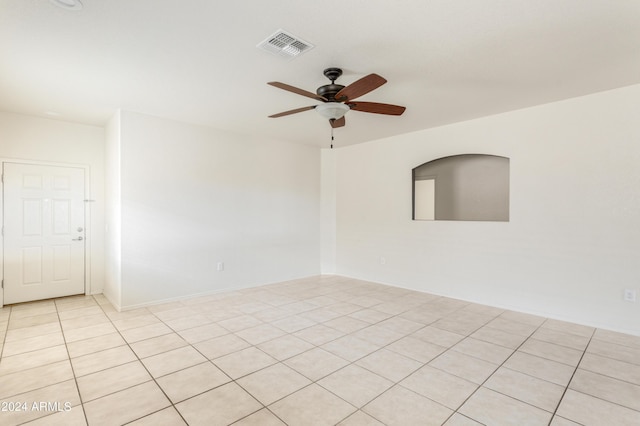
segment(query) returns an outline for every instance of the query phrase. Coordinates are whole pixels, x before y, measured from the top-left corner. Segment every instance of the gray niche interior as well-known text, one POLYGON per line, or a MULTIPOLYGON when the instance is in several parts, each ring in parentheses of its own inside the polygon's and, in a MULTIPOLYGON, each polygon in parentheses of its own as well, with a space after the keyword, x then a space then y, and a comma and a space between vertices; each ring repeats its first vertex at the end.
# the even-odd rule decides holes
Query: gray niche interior
POLYGON ((509 158, 500 156, 481 154, 464 154, 439 158, 425 163, 413 169, 413 220, 495 221, 509 221, 509 158))

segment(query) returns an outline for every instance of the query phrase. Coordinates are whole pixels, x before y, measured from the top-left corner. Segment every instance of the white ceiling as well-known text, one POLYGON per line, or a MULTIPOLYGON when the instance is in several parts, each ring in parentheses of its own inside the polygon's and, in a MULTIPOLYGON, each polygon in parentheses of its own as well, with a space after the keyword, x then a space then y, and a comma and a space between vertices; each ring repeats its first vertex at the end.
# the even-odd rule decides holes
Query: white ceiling
POLYGON ((330 124, 313 111, 270 120, 267 115, 317 103, 310 99, 268 86, 267 81, 279 81, 310 91, 329 82, 321 72, 329 66, 343 67, 344 75, 336 82, 346 85, 369 73, 381 74, 389 83, 359 99, 407 106, 404 116, 396 117, 349 111, 346 127, 334 131, 338 147, 638 83, 640 83, 640 0, 331 0, 317 1, 283 0, 82 0, 85 8, 77 13, 53 6, 48 0, 0 0, 0 110, 16 112, 102 126, 120 108, 226 130, 325 147, 329 144, 330 124), (304 55, 290 61, 257 49, 256 45, 281 27, 316 46, 304 55))

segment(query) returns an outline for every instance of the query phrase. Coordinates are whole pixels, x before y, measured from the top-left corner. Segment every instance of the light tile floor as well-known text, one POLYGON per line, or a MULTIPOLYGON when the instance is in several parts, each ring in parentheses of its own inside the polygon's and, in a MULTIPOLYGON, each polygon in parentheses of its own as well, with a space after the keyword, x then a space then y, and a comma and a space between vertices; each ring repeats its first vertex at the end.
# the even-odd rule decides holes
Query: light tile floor
POLYGON ((316 277, 192 299, 118 313, 103 296, 80 296, 22 304, 0 309, 0 425, 185 425, 418 425, 640 425, 640 338, 593 328, 342 277, 316 277))

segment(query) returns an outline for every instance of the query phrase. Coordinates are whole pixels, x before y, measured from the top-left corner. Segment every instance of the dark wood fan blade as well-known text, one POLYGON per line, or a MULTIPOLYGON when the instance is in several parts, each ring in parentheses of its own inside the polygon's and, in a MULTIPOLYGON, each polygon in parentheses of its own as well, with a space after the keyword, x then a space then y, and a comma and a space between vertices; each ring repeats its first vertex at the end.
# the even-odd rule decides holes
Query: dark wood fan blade
POLYGON ((402 115, 406 108, 402 106, 381 103, 369 102, 349 102, 349 105, 353 111, 354 110, 364 112, 381 114, 388 115, 402 115))
POLYGON ((309 106, 287 111, 272 115, 269 116, 269 118, 276 118, 293 114, 310 110, 315 108, 317 106, 313 105, 315 106, 309 106))
POLYGON ((347 86, 338 92, 335 97, 337 101, 346 101, 354 99, 372 91, 385 84, 387 80, 376 74, 370 74, 347 86))
POLYGON ((314 93, 282 83, 278 82, 268 82, 268 84, 281 89, 320 101, 327 102, 327 99, 314 93))
POLYGON ((344 115, 343 117, 342 117, 338 119, 330 119, 329 121, 332 128, 337 128, 345 126, 346 122, 344 115))

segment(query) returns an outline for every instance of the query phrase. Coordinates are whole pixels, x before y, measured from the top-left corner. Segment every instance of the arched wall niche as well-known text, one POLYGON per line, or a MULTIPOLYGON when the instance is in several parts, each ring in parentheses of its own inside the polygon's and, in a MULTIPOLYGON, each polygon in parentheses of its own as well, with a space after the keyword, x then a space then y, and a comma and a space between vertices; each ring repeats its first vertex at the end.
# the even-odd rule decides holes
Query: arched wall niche
POLYGON ((413 220, 491 221, 509 221, 509 158, 500 156, 481 154, 463 154, 439 158, 420 165, 412 170, 413 200, 413 220))

